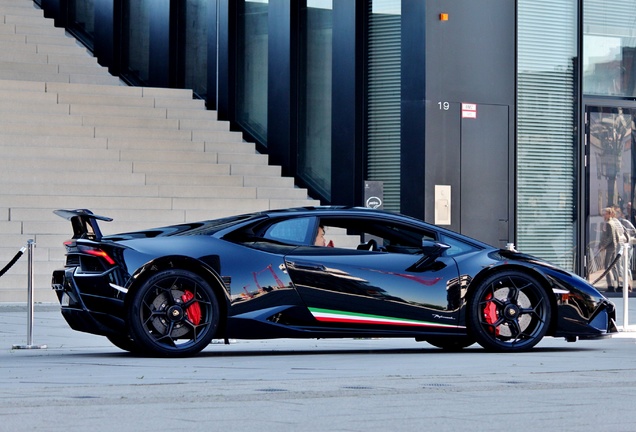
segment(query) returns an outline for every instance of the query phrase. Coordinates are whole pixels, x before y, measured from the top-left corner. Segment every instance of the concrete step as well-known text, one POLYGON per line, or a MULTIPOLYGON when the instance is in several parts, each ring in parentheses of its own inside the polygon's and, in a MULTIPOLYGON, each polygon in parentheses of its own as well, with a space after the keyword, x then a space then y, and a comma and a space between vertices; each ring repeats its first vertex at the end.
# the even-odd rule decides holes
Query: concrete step
POLYGON ((65 29, 61 28, 54 27, 53 21, 47 19, 42 21, 42 23, 34 24, 7 24, 7 26, 14 26, 14 33, 18 34, 47 36, 58 37, 65 36, 65 29))
MULTIPOLYGON (((131 185, 141 186, 146 184, 146 175, 138 173, 118 173, 115 175, 110 171, 105 172, 89 171, 73 171, 65 172, 49 168, 49 170, 26 170, 19 168, 17 169, 2 169, 0 172, 0 183, 7 185, 38 185, 47 184, 66 185, 71 184, 94 185, 110 184, 113 185, 131 185)), ((219 176, 220 179, 233 178, 228 176, 219 176)), ((151 184, 160 184, 158 183, 148 183, 151 184)))
MULTIPOLYGON (((112 184, 108 183, 104 184, 97 184, 91 183, 89 188, 79 177, 76 183, 72 184, 66 183, 57 183, 53 178, 48 183, 32 184, 24 184, 13 183, 9 188, 4 188, 0 193, 0 199, 5 199, 9 200, 11 196, 61 196, 66 195, 80 197, 87 196, 92 197, 96 196, 105 197, 141 197, 172 196, 165 193, 159 194, 161 187, 158 185, 152 185, 112 184)), ((227 188, 224 192, 218 194, 231 196, 227 188)))
MULTIPOLYGON (((152 108, 155 106, 153 98, 145 98, 133 95, 120 95, 116 92, 113 94, 97 94, 75 93, 58 93, 58 103, 76 105, 97 105, 112 106, 135 107, 148 107, 152 108)), ((104 88, 115 89, 126 88, 118 86, 104 86, 104 88)), ((53 84, 62 84, 57 82, 55 83, 47 83, 47 92, 52 92, 48 89, 53 84)))
POLYGON ((49 124, 67 126, 81 126, 83 121, 82 117, 78 116, 73 116, 66 114, 60 114, 48 113, 45 115, 41 115, 34 119, 32 115, 23 113, 9 112, 4 111, 0 117, 0 125, 5 124, 26 124, 30 125, 37 122, 40 125, 49 124))
POLYGON ((127 150, 142 150, 147 152, 164 151, 176 151, 197 152, 199 153, 206 152, 206 144, 202 142, 196 142, 180 140, 159 140, 141 139, 119 138, 108 138, 108 149, 127 150))
MULTIPOLYGON (((24 65, 21 68, 11 67, 12 64, 4 62, 0 62, 0 80, 27 80, 41 82, 71 82, 70 74, 62 74, 55 72, 33 70, 32 65, 24 65)), ((55 66, 53 65, 41 65, 44 66, 55 66)))
POLYGON ((197 106, 193 108, 177 108, 167 107, 167 118, 190 119, 217 120, 217 112, 212 110, 208 110, 197 106))
POLYGON ((14 100, 0 99, 0 118, 4 116, 7 113, 22 113, 31 115, 32 121, 34 115, 39 119, 49 114, 58 115, 69 115, 70 107, 69 105, 55 105, 47 103, 30 103, 23 100, 14 100))
MULTIPOLYGON (((168 110, 164 108, 156 108, 153 106, 124 106, 88 104, 71 104, 69 110, 70 113, 74 115, 94 116, 117 117, 129 117, 140 118, 163 119, 168 119, 168 110)), ((57 99, 57 94, 51 93, 57 99)), ((178 121, 179 117, 172 117, 178 121)))
POLYGON ((59 208, 88 208, 99 214, 103 210, 107 210, 115 206, 118 208, 132 210, 140 208, 146 209, 165 210, 173 209, 173 198, 165 197, 136 197, 90 196, 60 195, 60 196, 36 195, 4 195, 2 199, 2 204, 13 209, 18 208, 31 208, 36 204, 41 207, 52 211, 59 208))
POLYGON ((132 161, 143 160, 146 162, 161 162, 174 163, 190 163, 213 164, 217 163, 218 155, 215 153, 180 151, 155 151, 149 152, 145 150, 125 149, 119 151, 121 161, 132 161))
MULTIPOLYGON (((46 83, 42 82, 38 82, 18 80, 0 80, 0 90, 23 91, 27 94, 27 92, 35 92, 42 93, 46 91, 46 83)), ((55 98, 51 98, 56 101, 56 96, 55 98)))
POLYGON ((73 159, 77 160, 102 161, 119 161, 120 157, 119 152, 115 150, 90 148, 90 149, 77 148, 53 147, 29 147, 7 146, 5 147, 0 147, 0 153, 4 158, 19 159, 59 159, 68 160, 73 159))
MULTIPOLYGON (((156 226, 181 223, 185 222, 185 214, 183 210, 162 209, 162 210, 137 208, 132 210, 128 209, 121 209, 114 206, 110 206, 105 213, 97 213, 105 216, 113 218, 114 222, 100 222, 100 226, 106 226, 117 225, 122 223, 139 222, 146 224, 146 228, 156 226)), ((54 214, 53 210, 67 207, 44 208, 38 207, 36 208, 16 208, 11 210, 11 218, 17 220, 22 221, 23 225, 30 224, 36 226, 44 221, 58 221, 66 224, 66 228, 69 234, 71 233, 71 223, 54 214)))
MULTIPOLYGON (((37 160, 26 158, 8 158, 4 157, 0 159, 0 169, 8 171, 44 171, 53 167, 57 169, 61 172, 73 172, 79 169, 81 171, 89 168, 94 172, 107 172, 117 176, 123 173, 133 173, 133 162, 129 161, 92 161, 80 165, 77 159, 64 159, 60 158, 54 161, 47 159, 41 159, 37 160)), ((229 171, 229 166, 224 169, 229 171)), ((140 173, 144 171, 134 171, 140 173)))
POLYGON ((19 6, 17 1, 14 5, 0 5, 0 16, 4 16, 4 23, 9 24, 28 24, 39 25, 43 22, 47 22, 50 20, 44 19, 44 11, 41 9, 31 8, 27 8, 19 6))
MULTIPOLYGON (((178 174, 201 175, 228 175, 232 174, 232 166, 228 164, 216 164, 212 165, 197 163, 168 163, 164 162, 160 163, 156 162, 138 161, 132 161, 132 171, 137 173, 156 174, 178 174)), ((252 170, 255 167, 250 166, 252 170)))
MULTIPOLYGON (((32 63, 17 62, 9 60, 4 60, 0 59, 0 67, 3 71, 3 75, 10 73, 21 73, 25 74, 30 73, 34 75, 39 74, 42 76, 50 76, 59 75, 59 66, 56 64, 51 64, 44 62, 40 64, 32 63)), ((17 75, 16 80, 28 80, 32 81, 32 79, 24 77, 23 79, 18 76, 17 75)), ((8 78, 0 77, 0 79, 7 79, 11 80, 14 78, 8 78)))
POLYGON ((137 117, 122 116, 84 115, 82 118, 82 124, 90 126, 102 126, 122 128, 162 129, 179 130, 180 121, 176 119, 137 117))
POLYGON ((43 45, 56 45, 77 46, 81 46, 76 39, 66 34, 57 36, 29 34, 25 34, 26 41, 28 44, 43 45))
POLYGON ((96 138, 89 136, 64 136, 38 135, 32 134, 30 135, 0 135, 0 147, 5 146, 32 147, 67 148, 100 149, 104 149, 108 148, 108 141, 106 137, 96 138))
POLYGON ((43 136, 68 136, 95 137, 95 128, 84 126, 60 126, 53 124, 32 124, 27 128, 22 124, 0 124, 0 135, 4 134, 11 135, 31 135, 33 134, 43 136))
POLYGON ((153 129, 129 127, 97 126, 94 129, 94 136, 98 137, 119 138, 135 138, 180 140, 193 141, 193 136, 192 131, 184 130, 178 130, 163 129, 159 130, 153 129))

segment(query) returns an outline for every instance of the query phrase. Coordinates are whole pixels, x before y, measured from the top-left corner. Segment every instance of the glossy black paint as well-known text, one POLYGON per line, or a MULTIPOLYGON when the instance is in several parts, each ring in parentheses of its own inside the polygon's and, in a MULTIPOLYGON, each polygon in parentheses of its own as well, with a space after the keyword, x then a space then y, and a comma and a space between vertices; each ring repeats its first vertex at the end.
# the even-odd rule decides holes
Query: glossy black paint
POLYGON ((472 293, 487 278, 497 272, 515 271, 532 276, 549 295, 552 312, 547 334, 568 339, 603 337, 616 330, 614 306, 583 279, 531 256, 495 248, 480 242, 408 217, 370 209, 325 207, 271 211, 212 221, 179 225, 103 237, 96 222, 109 220, 84 210, 58 211, 59 215, 72 221, 74 236, 67 244, 67 268, 54 271, 52 282, 62 306, 62 312, 72 329, 116 338, 129 337, 130 298, 155 274, 170 269, 185 270, 200 276, 212 287, 219 304, 221 318, 215 337, 253 339, 288 337, 305 338, 350 337, 413 337, 419 340, 442 336, 450 338, 471 335, 466 316, 472 293), (314 231, 319 223, 339 224, 354 238, 359 229, 384 235, 386 250, 373 251, 339 247, 320 247, 302 243, 313 236, 306 236, 299 242, 274 240, 269 232, 281 222, 303 220, 314 231), (413 247, 408 236, 425 239, 418 247, 413 247))

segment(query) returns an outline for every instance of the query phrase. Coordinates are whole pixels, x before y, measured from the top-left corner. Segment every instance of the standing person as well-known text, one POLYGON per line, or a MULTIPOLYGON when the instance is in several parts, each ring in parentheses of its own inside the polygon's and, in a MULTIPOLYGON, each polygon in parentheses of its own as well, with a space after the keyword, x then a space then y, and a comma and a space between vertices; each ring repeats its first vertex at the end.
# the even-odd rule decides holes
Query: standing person
MULTIPOLYGON (((605 223, 601 236, 599 247, 599 251, 605 251, 604 266, 606 270, 610 267, 620 249, 620 240, 623 230, 622 226, 619 221, 615 218, 615 212, 612 207, 608 207, 602 210, 605 223)), ((619 279, 618 269, 615 265, 607 272, 606 279, 608 292, 614 292, 617 285, 618 287, 619 279)))
MULTIPOLYGON (((622 212, 619 208, 615 208, 616 218, 621 224, 624 230, 624 235, 622 241, 630 244, 624 246, 623 249, 628 251, 629 258, 628 259, 629 267, 627 272, 629 279, 628 283, 629 291, 632 292, 631 281, 631 272, 633 260, 633 248, 631 245, 633 241, 636 237, 636 227, 624 216, 622 212)), ((623 275, 622 271, 620 274, 623 275)))

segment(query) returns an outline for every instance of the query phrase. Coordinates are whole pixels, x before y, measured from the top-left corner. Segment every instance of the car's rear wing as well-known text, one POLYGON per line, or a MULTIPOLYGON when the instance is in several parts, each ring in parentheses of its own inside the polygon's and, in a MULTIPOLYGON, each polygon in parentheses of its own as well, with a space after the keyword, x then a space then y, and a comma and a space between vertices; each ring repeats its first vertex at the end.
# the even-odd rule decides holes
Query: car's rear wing
POLYGON ((101 240, 102 234, 99 228, 97 221, 98 220, 109 222, 113 220, 112 218, 93 214, 90 210, 84 209, 68 210, 60 209, 54 211, 55 214, 70 221, 73 229, 73 239, 84 238, 97 241, 101 240))

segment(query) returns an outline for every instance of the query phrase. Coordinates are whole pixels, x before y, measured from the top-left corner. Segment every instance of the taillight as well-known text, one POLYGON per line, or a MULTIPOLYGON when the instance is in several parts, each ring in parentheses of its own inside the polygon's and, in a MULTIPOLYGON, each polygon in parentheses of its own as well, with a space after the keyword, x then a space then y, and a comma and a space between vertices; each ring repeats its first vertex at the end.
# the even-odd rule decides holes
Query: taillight
POLYGON ((88 246, 84 245, 77 245, 79 252, 89 255, 104 259, 107 263, 111 265, 115 265, 115 261, 104 251, 98 248, 88 246))

